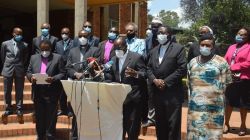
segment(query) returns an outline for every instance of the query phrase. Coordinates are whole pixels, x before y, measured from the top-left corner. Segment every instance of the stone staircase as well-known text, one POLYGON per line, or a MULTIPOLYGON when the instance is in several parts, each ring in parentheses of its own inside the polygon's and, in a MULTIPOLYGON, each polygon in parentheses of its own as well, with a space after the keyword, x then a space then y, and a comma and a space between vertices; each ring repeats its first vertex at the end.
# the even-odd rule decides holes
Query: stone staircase
MULTIPOLYGON (((8 124, 6 125, 2 124, 2 121, 0 124, 0 140, 35 140, 36 138, 36 132, 35 125, 32 121, 33 101, 32 103, 31 96, 31 84, 26 78, 25 80, 24 93, 23 97, 23 101, 24 117, 23 115, 24 120, 24 124, 19 124, 17 121, 17 115, 15 114, 9 116, 8 119, 8 124)), ((71 119, 66 116, 60 116, 57 121, 57 125, 56 136, 58 140, 68 140, 69 138, 70 131, 71 125, 71 119)), ((0 114, 1 116, 4 111, 4 107, 5 109, 4 102, 4 98, 3 77, 0 77, 0 114)), ((13 84, 12 99, 12 103, 15 110, 15 89, 13 84)))
MULTIPOLYGON (((0 140, 35 140, 36 138, 35 124, 33 123, 32 122, 32 117, 33 103, 31 100, 31 85, 27 79, 25 80, 24 97, 24 124, 20 124, 17 122, 17 118, 16 114, 8 116, 8 124, 4 126, 1 122, 0 124, 0 140)), ((230 124, 232 128, 232 133, 227 133, 229 134, 223 135, 223 140, 250 140, 250 131, 248 128, 248 132, 247 135, 243 137, 239 137, 237 134, 239 129, 238 127, 240 124, 240 116, 238 110, 234 110, 231 119, 230 124)), ((58 140, 67 140, 69 139, 71 124, 71 119, 70 119, 66 116, 60 116, 57 121, 57 125, 56 136, 58 140)), ((186 103, 184 103, 182 113, 182 140, 186 140, 187 111, 187 107, 186 103)), ((141 135, 139 136, 139 140, 156 140, 156 136, 155 127, 149 127, 146 136, 141 135)), ((3 77, 0 77, 0 116, 4 111, 4 104, 3 81, 3 77)), ((14 109, 15 107, 15 89, 13 85, 12 102, 14 105, 14 109)), ((248 113, 247 122, 247 127, 250 128, 250 116, 248 113)))

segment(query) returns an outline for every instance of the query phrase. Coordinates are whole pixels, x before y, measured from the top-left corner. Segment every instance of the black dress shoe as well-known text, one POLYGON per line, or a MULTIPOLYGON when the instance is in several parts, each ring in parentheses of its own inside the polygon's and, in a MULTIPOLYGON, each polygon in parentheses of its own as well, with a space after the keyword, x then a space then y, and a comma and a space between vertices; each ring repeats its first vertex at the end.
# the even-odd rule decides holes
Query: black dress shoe
POLYGON ((6 125, 8 122, 8 116, 14 113, 11 111, 6 111, 2 114, 1 121, 2 119, 2 123, 6 125))
POLYGON ((18 110, 17 113, 17 120, 19 123, 20 124, 24 124, 23 116, 23 112, 20 110, 18 110))

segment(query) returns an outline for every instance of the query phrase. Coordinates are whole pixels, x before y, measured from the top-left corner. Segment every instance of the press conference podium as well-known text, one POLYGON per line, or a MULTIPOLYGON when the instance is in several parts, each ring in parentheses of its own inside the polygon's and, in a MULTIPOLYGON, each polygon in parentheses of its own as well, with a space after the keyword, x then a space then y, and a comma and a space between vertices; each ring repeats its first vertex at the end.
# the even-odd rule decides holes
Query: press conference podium
POLYGON ((121 84, 115 83, 103 83, 86 81, 82 81, 62 80, 62 84, 67 96, 68 101, 71 102, 72 107, 77 118, 77 122, 79 138, 81 140, 122 140, 122 135, 123 131, 122 126, 122 105, 127 95, 131 90, 130 85, 121 84))

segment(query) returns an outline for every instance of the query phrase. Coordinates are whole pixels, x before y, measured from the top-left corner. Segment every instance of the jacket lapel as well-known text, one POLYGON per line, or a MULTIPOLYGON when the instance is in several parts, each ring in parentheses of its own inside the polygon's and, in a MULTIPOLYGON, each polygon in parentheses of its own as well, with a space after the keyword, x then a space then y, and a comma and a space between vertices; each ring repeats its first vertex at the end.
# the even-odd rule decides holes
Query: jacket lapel
POLYGON ((35 69, 34 72, 35 73, 40 73, 42 61, 41 60, 41 55, 38 55, 37 60, 37 62, 33 64, 35 69))
POLYGON ((53 54, 51 54, 48 59, 48 61, 46 69, 46 73, 47 73, 52 63, 53 58, 53 54))
MULTIPOLYGON (((166 50, 161 63, 160 66, 166 59, 166 58, 170 53, 172 49, 172 45, 173 47, 172 43, 170 44, 169 45, 166 50)), ((158 62, 159 62, 159 61, 158 60, 158 62)))
POLYGON ((125 72, 126 67, 128 66, 131 61, 131 52, 129 50, 126 58, 122 67, 121 74, 122 74, 124 70, 125 72))

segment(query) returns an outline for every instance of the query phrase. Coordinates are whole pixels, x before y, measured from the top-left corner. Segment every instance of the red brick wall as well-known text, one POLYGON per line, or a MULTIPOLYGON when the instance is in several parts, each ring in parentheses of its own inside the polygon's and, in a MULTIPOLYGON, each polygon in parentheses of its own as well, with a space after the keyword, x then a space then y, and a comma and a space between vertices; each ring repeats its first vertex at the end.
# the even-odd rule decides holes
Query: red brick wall
POLYGON ((120 4, 119 9, 119 29, 121 34, 127 33, 125 31, 125 25, 129 22, 131 22, 131 17, 132 19, 131 12, 131 4, 129 3, 127 4, 120 4))
POLYGON ((139 37, 141 38, 145 38, 145 31, 146 33, 145 29, 147 28, 147 2, 143 1, 144 2, 140 2, 139 11, 139 26, 138 24, 139 30, 139 37))
POLYGON ((101 13, 100 15, 101 8, 99 7, 94 7, 92 8, 93 14, 93 18, 92 16, 93 21, 92 22, 93 30, 93 34, 98 37, 100 37, 101 34, 100 33, 101 30, 99 29, 101 28, 100 17, 101 13))

